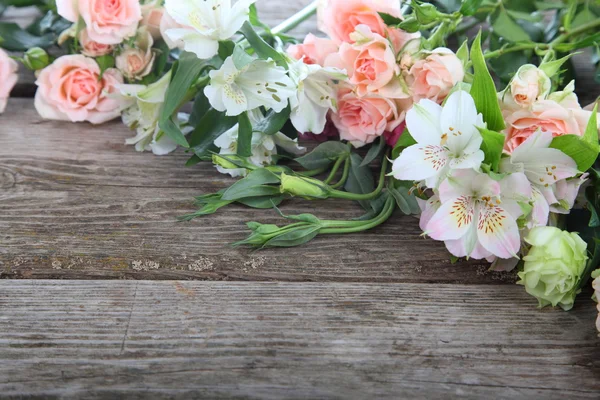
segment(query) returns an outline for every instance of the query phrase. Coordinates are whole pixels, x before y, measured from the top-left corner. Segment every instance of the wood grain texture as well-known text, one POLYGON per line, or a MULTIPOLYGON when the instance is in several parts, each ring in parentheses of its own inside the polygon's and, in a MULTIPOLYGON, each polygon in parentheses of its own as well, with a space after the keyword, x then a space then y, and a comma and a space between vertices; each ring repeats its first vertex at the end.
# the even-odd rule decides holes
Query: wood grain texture
POLYGON ((237 283, 203 282, 1 281, 0 292, 0 397, 113 398, 259 398, 263 399, 300 398, 338 399, 397 398, 597 399, 600 388, 600 348, 594 327, 595 310, 592 301, 582 300, 571 313, 554 310, 539 311, 520 287, 402 284, 237 283))
MULTIPOLYGON (((271 250, 256 252, 246 248, 232 248, 229 244, 244 238, 247 233, 244 221, 253 220, 283 224, 287 223, 272 210, 258 211, 239 206, 228 208, 215 215, 189 223, 176 223, 176 217, 193 211, 193 197, 224 188, 234 181, 220 174, 208 163, 191 169, 183 167, 188 156, 183 151, 164 157, 136 152, 133 147, 124 145, 125 138, 132 134, 119 122, 95 127, 88 124, 74 124, 41 120, 33 108, 31 100, 15 99, 0 120, 0 276, 7 278, 97 278, 334 281, 425 282, 492 283, 516 281, 513 274, 486 273, 487 265, 475 262, 452 265, 443 244, 422 239, 416 218, 397 216, 382 227, 364 234, 318 238, 308 246, 289 250, 271 250)), ((287 214, 310 212, 327 219, 348 219, 361 215, 359 207, 352 202, 295 200, 282 206, 287 214)))

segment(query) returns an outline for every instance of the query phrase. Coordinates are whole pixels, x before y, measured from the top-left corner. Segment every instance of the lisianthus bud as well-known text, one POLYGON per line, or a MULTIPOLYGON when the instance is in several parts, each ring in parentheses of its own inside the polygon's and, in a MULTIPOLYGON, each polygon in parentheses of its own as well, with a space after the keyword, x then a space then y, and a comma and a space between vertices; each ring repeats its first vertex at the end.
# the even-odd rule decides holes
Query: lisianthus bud
POLYGON ((23 59, 23 63, 25 67, 31 70, 36 71, 43 69, 50 64, 50 60, 49 56, 46 51, 39 47, 35 47, 30 49, 24 54, 23 59))
POLYGON ((238 156, 234 155, 229 155, 225 156, 218 154, 213 154, 212 159, 214 165, 223 168, 227 170, 232 169, 238 169, 243 168, 237 164, 232 161, 239 162, 244 164, 244 160, 238 156))
POLYGON ((573 306, 578 291, 578 285, 584 272, 588 258, 587 253, 587 245, 577 233, 566 232, 554 227, 538 227, 533 229, 525 240, 532 245, 528 255, 524 259, 525 263, 524 270, 518 274, 520 279, 518 283, 525 286, 527 292, 538 299, 541 308, 549 305, 561 307, 565 310, 570 310, 573 306))
POLYGON ((298 196, 313 199, 325 199, 329 197, 329 188, 322 182, 316 179, 305 177, 301 177, 282 174, 281 177, 281 192, 290 194, 294 196, 298 196))
POLYGON ((530 107, 536 100, 545 98, 550 93, 551 87, 551 80, 542 70, 531 64, 527 64, 520 68, 512 81, 510 87, 512 97, 517 104, 522 107, 530 107))

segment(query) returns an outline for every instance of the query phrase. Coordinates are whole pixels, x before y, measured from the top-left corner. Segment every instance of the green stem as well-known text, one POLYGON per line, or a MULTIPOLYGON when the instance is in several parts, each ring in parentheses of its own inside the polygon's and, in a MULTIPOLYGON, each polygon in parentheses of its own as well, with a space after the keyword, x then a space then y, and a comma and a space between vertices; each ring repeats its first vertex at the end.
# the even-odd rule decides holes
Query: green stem
POLYGON ((563 34, 558 37, 550 43, 550 47, 560 44, 577 35, 584 33, 589 30, 594 30, 600 27, 600 18, 596 18, 595 20, 582 25, 575 29, 569 32, 563 34))
POLYGON ((313 16, 316 13, 319 1, 313 1, 313 2, 297 13, 280 24, 275 27, 271 30, 272 34, 276 35, 288 32, 296 27, 306 20, 313 16))
MULTIPOLYGON (((357 222, 355 226, 349 227, 339 228, 331 227, 325 228, 320 230, 319 234, 342 234, 357 233, 366 231, 374 228, 382 224, 388 220, 392 215, 395 208, 394 205, 395 201, 392 195, 387 200, 384 207, 382 213, 375 218, 369 221, 357 222)), ((335 221, 324 221, 329 223, 335 224, 335 221)))
POLYGON ((346 161, 346 157, 340 157, 336 162, 333 167, 330 174, 326 180, 323 182, 328 185, 332 182, 342 163, 346 161))
POLYGON ((350 160, 348 157, 345 162, 343 173, 341 178, 336 184, 331 186, 332 189, 338 189, 343 186, 346 182, 349 176, 350 168, 350 160))
POLYGON ((309 177, 313 177, 321 174, 325 172, 330 168, 326 167, 323 167, 321 168, 316 169, 312 170, 302 171, 296 172, 299 174, 303 176, 309 177))
POLYGON ((349 200, 362 201, 370 200, 375 198, 380 195, 385 185, 385 176, 387 172, 387 167, 389 162, 388 157, 384 157, 380 173, 379 184, 377 188, 373 192, 365 194, 358 194, 346 192, 334 189, 330 193, 330 198, 336 198, 349 200))

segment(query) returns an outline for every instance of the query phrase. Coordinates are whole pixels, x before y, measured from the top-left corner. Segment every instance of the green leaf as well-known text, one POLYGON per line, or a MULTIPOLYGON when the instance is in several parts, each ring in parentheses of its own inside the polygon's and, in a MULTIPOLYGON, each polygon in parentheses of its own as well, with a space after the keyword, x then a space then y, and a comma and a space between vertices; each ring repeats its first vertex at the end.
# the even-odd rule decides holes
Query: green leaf
POLYGON ((460 13, 466 16, 471 16, 475 14, 483 3, 483 0, 463 0, 462 5, 460 9, 460 13))
POLYGON ((551 78, 558 74, 560 70, 564 63, 568 61, 568 60, 576 54, 570 54, 560 59, 549 62, 542 63, 538 68, 543 71, 547 76, 551 78))
POLYGON ((511 42, 530 41, 530 38, 526 31, 510 17, 504 8, 500 8, 492 18, 492 29, 500 36, 511 42))
POLYGON ((235 67, 239 70, 241 70, 253 61, 255 59, 251 55, 247 53, 245 49, 241 45, 236 45, 232 55, 233 60, 235 67))
POLYGON ((471 94, 475 102, 477 109, 482 115, 490 130, 497 131, 502 131, 505 127, 504 119, 501 112, 495 85, 487 67, 481 48, 481 30, 473 43, 471 50, 471 55, 474 71, 474 78, 471 90, 471 94))
POLYGON ((399 139, 394 148, 392 152, 392 159, 396 159, 404 149, 413 145, 417 144, 416 140, 411 135, 407 128, 406 128, 399 139))
POLYGON ((310 241, 315 238, 318 234, 321 228, 322 227, 318 226, 311 225, 306 227, 302 227, 292 230, 277 236, 267 242, 263 247, 267 248, 270 247, 294 247, 302 245, 310 241))
POLYGON ((266 185, 280 183, 280 178, 273 173, 263 168, 252 171, 244 178, 234 184, 223 193, 222 198, 224 200, 237 200, 245 198, 252 197, 272 195, 276 195, 280 194, 280 188, 277 186, 268 186, 266 185))
POLYGON ((112 68, 115 66, 115 58, 111 55, 106 55, 96 58, 96 62, 97 62, 100 68, 101 74, 102 76, 107 69, 112 68))
POLYGON ((12 51, 19 51, 23 52, 34 47, 40 47, 45 49, 53 45, 55 40, 55 35, 51 34, 46 34, 42 36, 36 36, 19 27, 16 23, 0 23, 0 36, 2 39, 2 47, 7 50, 12 51))
POLYGON ((379 12, 379 14, 383 20, 386 25, 391 26, 396 26, 403 22, 403 20, 399 18, 393 16, 387 13, 381 12, 379 12))
POLYGON ((502 154, 504 146, 505 140, 505 136, 501 133, 486 129, 482 128, 479 128, 479 132, 481 133, 483 140, 481 148, 485 155, 484 163, 489 164, 493 171, 497 172, 502 154))
POLYGON ((179 145, 186 148, 190 147, 188 142, 185 136, 182 132, 179 126, 174 122, 173 118, 169 118, 165 121, 160 121, 159 124, 160 129, 169 137, 173 140, 179 145))
POLYGON ((270 58, 274 60, 277 64, 283 66, 287 69, 287 62, 284 56, 267 43, 261 36, 256 33, 249 21, 246 21, 240 30, 252 48, 256 53, 259 57, 266 59, 270 58))
POLYGON ((363 161, 361 166, 367 166, 380 157, 383 153, 386 147, 386 143, 385 138, 381 137, 373 144, 372 144, 363 161))
POLYGON ((469 54, 468 39, 466 39, 458 50, 457 49, 456 55, 461 62, 462 62, 463 66, 467 65, 469 61, 469 54))
POLYGON ((221 112, 211 108, 202 118, 194 130, 190 135, 189 140, 189 146, 192 147, 196 155, 201 156, 205 155, 217 138, 230 129, 237 123, 237 117, 229 117, 221 112))
POLYGON ((591 168, 594 164, 600 152, 600 145, 598 141, 597 116, 598 105, 596 105, 589 122, 584 137, 580 137, 576 135, 565 135, 554 138, 550 147, 560 150, 572 158, 577 164, 579 171, 584 172, 591 168))
MULTIPOLYGON (((367 166, 362 166, 363 160, 357 153, 350 153, 350 173, 345 185, 345 190, 348 192, 358 194, 365 194, 373 192, 375 189, 375 181, 371 169, 367 166)), ((371 201, 360 201, 361 206, 367 211, 371 210, 371 201)))
POLYGON ((275 206, 279 205, 284 199, 283 194, 278 196, 268 196, 254 197, 244 198, 236 201, 239 203, 255 209, 271 209, 275 206))
POLYGON ((254 127, 254 132, 261 132, 267 135, 274 135, 282 130, 284 126, 289 119, 291 112, 291 107, 288 105, 281 113, 277 113, 273 110, 269 110, 264 118, 258 123, 254 127))
POLYGON ((178 217, 178 221, 190 221, 196 218, 213 214, 217 212, 220 209, 233 203, 232 201, 219 200, 221 201, 215 201, 208 203, 204 204, 199 210, 191 214, 185 215, 178 217))
POLYGON ((241 157, 252 157, 252 139, 253 133, 252 124, 246 111, 238 116, 238 126, 237 155, 241 157))
POLYGON ((598 15, 597 17, 588 7, 584 7, 579 13, 577 13, 572 22, 572 28, 576 28, 583 25, 594 21, 598 19, 598 15))
POLYGON ((390 193, 394 198, 400 210, 406 215, 417 215, 421 213, 421 210, 415 196, 410 192, 413 187, 413 183, 405 181, 396 181, 392 188, 389 188, 390 193))
POLYGON ((233 41, 229 40, 225 40, 227 41, 221 41, 219 42, 218 55, 222 60, 226 59, 234 53, 234 48, 235 50, 236 45, 233 41))
POLYGON ((324 168, 330 165, 339 158, 350 153, 348 146, 343 143, 334 141, 330 141, 321 144, 310 153, 302 157, 297 158, 294 160, 305 168, 309 170, 324 168))
POLYGON ((540 13, 530 13, 508 9, 505 11, 512 17, 519 20, 522 20, 535 23, 543 20, 543 15, 540 13))

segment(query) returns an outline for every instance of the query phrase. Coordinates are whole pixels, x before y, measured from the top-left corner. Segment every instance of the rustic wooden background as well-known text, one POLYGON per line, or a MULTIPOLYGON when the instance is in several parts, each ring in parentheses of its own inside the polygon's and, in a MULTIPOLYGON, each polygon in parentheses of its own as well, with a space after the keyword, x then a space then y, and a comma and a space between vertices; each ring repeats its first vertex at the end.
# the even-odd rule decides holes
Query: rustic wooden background
MULTIPOLYGON (((175 222, 177 216, 193 211, 192 196, 221 189, 232 182, 208 165, 185 169, 185 152, 159 158, 123 145, 130 133, 119 121, 101 126, 45 121, 36 115, 31 97, 12 99, 5 114, 0 116, 0 278, 0 328, 0 397, 89 398, 418 398, 597 398, 600 391, 600 343, 594 327, 595 305, 585 293, 572 312, 536 308, 536 302, 515 285, 515 274, 487 272, 488 266, 479 262, 451 264, 443 245, 421 238, 416 218, 399 216, 369 233, 339 237, 323 237, 300 249, 255 251, 228 245, 246 236, 245 220, 284 223, 274 212, 232 207, 214 216, 188 223, 175 222)), ((353 203, 293 201, 282 208, 287 213, 311 212, 327 218, 349 218, 361 214, 353 203)), ((308 4, 308 0, 291 2, 258 0, 262 18, 272 25, 308 4)), ((32 77, 25 77, 16 94, 30 97, 32 77)), ((600 93, 586 80, 582 103, 600 93)), ((312 20, 294 31, 298 36, 316 28, 312 20)), ((26 14, 12 13, 11 18, 26 20, 26 14)))

